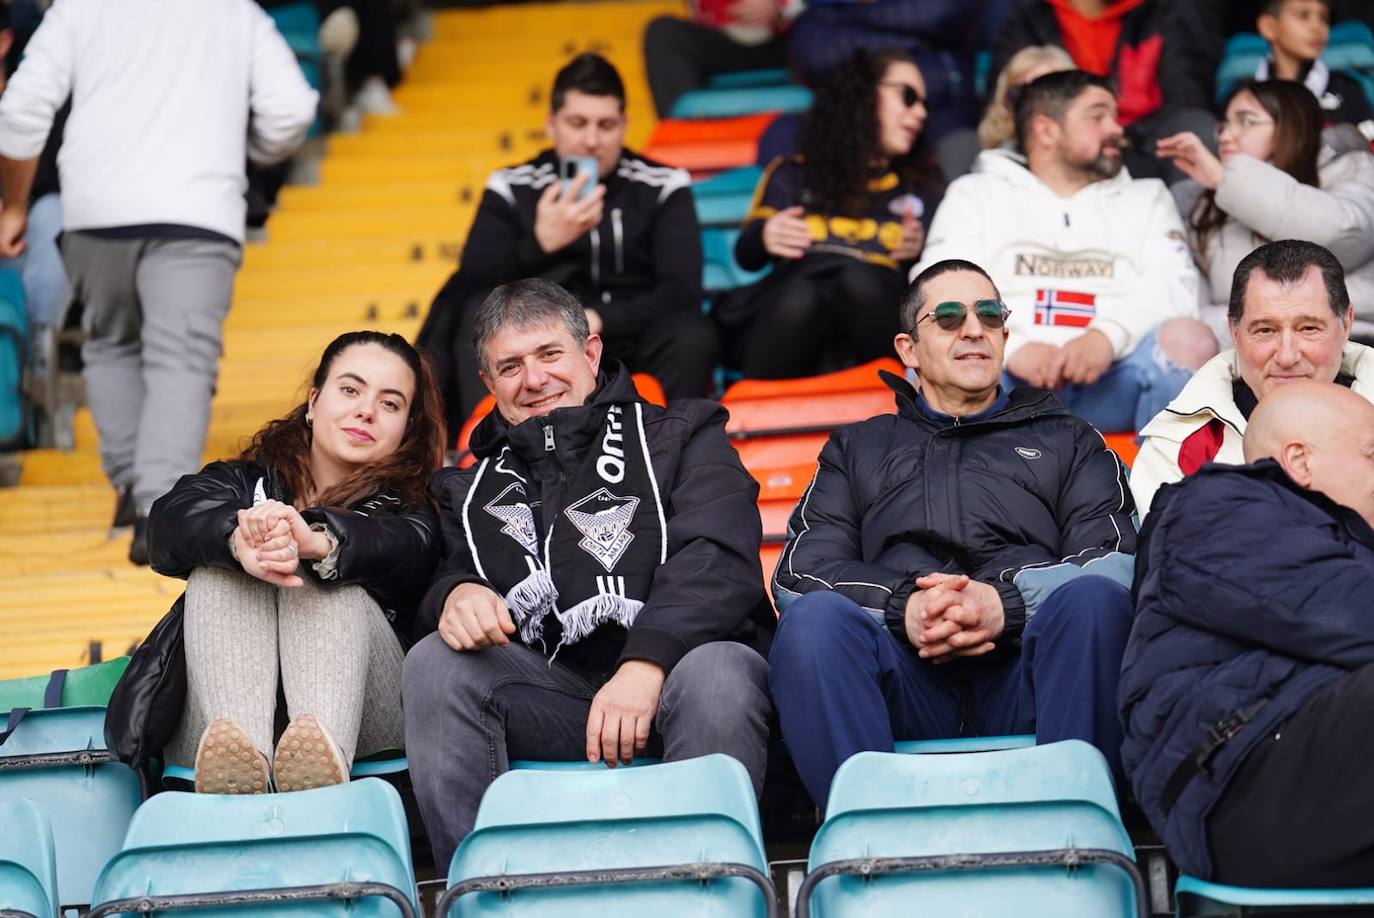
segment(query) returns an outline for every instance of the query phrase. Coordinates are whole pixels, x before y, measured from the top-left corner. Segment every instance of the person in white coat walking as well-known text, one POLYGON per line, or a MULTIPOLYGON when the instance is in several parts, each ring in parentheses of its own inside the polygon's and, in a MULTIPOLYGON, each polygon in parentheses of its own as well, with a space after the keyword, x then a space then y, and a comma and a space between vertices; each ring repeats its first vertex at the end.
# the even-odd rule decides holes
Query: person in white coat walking
POLYGON ((71 110, 58 163, 63 193, 63 255, 75 298, 83 304, 85 389, 98 431, 103 471, 119 493, 115 523, 136 526, 130 560, 147 564, 146 516, 154 500, 199 467, 222 344, 221 325, 228 311, 244 233, 245 158, 264 165, 286 158, 303 141, 319 100, 272 21, 253 0, 199 0, 191 4, 153 0, 56 0, 28 44, 23 61, 0 100, 0 175, 4 203, 0 213, 0 258, 22 253, 29 195, 36 164, 56 112, 70 96, 71 110))

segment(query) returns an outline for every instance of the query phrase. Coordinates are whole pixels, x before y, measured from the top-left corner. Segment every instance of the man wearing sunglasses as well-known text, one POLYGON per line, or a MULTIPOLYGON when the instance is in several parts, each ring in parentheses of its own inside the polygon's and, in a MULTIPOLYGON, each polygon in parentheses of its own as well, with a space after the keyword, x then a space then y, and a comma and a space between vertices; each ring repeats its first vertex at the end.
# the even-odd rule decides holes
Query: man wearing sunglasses
POLYGON ((899 410, 837 431, 823 449, 816 475, 789 522, 789 539, 774 576, 774 597, 782 613, 770 657, 772 692, 788 748, 814 801, 824 808, 833 773, 848 756, 863 750, 892 750, 894 741, 976 735, 1034 733, 1040 743, 1076 737, 1096 745, 1119 775, 1121 730, 1114 710, 1120 663, 1133 617, 1129 591, 1135 547, 1134 508, 1121 465, 1095 430, 1043 389, 1000 387, 1009 311, 984 269, 963 260, 935 263, 917 276, 903 297, 895 346, 902 363, 917 373, 917 386, 889 375, 899 410))
POLYGON ((1216 341, 1197 317, 1199 281, 1177 209, 1165 185, 1156 179, 1134 180, 1122 169, 1123 132, 1111 83, 1081 70, 1044 75, 1023 87, 1014 107, 1018 152, 1000 149, 983 152, 973 173, 952 182, 932 222, 923 260, 926 265, 948 258, 967 258, 987 267, 1012 309, 1015 334, 1006 354, 1007 387, 1022 384, 1051 389, 1072 410, 1105 431, 1137 431, 1169 403, 1199 366, 1216 353, 1216 341))

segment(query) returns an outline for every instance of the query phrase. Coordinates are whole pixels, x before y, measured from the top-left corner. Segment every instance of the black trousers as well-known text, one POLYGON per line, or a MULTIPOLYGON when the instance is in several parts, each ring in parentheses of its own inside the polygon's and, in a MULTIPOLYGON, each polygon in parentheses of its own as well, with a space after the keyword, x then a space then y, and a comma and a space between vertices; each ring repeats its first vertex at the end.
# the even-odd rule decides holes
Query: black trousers
POLYGON ((754 313, 732 348, 737 365, 747 378, 768 379, 795 378, 851 366, 891 355, 898 326, 898 304, 905 282, 902 272, 870 264, 848 256, 821 253, 805 256, 798 264, 782 266, 778 275, 764 280, 755 294, 760 301, 749 304, 754 313))
POLYGON ((760 45, 747 45, 737 42, 723 32, 706 25, 673 17, 660 17, 650 22, 645 32, 644 51, 648 78, 658 118, 667 118, 676 100, 685 93, 701 86, 714 74, 761 69, 785 68, 787 64, 785 39, 779 37, 760 45))
MULTIPOLYGON (((604 337, 604 356, 620 360, 633 372, 646 372, 658 379, 667 398, 704 397, 712 393, 714 370, 720 359, 719 337, 713 323, 698 311, 680 310, 660 315, 635 339, 604 337)), ((488 392, 479 375, 479 365, 472 343, 476 312, 487 295, 485 291, 464 304, 451 345, 458 402, 456 416, 460 425, 488 392)))
POLYGON ((1374 782, 1369 779, 1374 756, 1374 664, 1344 676, 1314 695, 1247 756, 1208 819, 1207 832, 1215 881, 1234 885, 1276 887, 1341 887, 1374 885, 1374 782))

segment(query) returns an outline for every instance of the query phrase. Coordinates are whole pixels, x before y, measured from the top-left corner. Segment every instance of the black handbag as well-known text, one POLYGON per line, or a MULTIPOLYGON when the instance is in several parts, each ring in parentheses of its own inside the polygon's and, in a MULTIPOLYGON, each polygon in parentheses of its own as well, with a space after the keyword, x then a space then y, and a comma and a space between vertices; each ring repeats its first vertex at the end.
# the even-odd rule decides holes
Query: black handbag
POLYGON ((132 655, 128 667, 110 697, 105 724, 105 736, 108 749, 119 760, 145 776, 148 772, 151 759, 161 760, 164 747, 169 743, 181 720, 187 691, 186 665, 183 641, 184 595, 179 598, 132 655))

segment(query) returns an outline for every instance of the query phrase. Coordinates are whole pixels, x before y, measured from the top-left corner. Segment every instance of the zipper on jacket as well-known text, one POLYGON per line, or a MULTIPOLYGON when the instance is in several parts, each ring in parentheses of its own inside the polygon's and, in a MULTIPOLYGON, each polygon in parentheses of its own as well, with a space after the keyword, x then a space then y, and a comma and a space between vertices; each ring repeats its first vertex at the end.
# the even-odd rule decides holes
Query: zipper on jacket
POLYGON ((544 440, 544 444, 546 452, 552 452, 556 450, 554 429, 551 423, 543 423, 544 440))
POLYGON ((592 251, 591 264, 591 271, 592 283, 594 287, 600 287, 600 236, 598 228, 593 228, 590 233, 591 247, 592 251))
POLYGON ((614 208, 611 212, 616 271, 618 275, 624 275, 623 235, 622 212, 620 208, 614 208))

